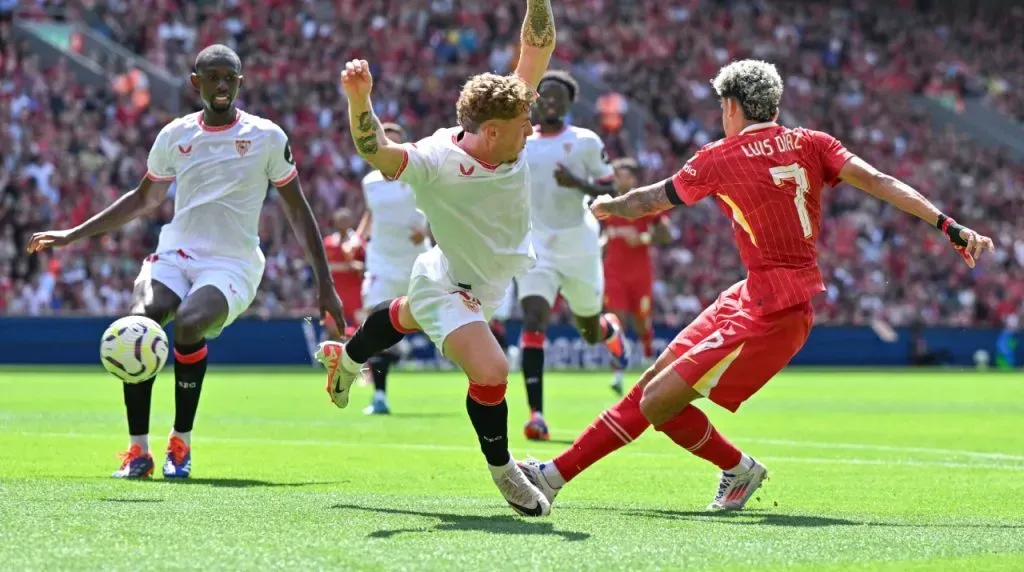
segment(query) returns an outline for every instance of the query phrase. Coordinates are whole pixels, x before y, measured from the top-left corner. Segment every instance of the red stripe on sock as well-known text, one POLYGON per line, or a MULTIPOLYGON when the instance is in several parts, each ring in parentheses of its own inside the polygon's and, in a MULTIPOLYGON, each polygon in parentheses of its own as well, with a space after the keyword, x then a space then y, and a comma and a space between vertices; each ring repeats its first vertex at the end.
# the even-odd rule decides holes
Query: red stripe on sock
POLYGON ((653 347, 653 332, 647 331, 641 338, 643 349, 643 354, 645 358, 650 358, 654 356, 653 347))
POLYGON ((176 361, 183 364, 194 364, 206 358, 208 353, 208 346, 204 344, 203 347, 196 351, 188 354, 182 354, 175 348, 174 352, 175 360, 176 361))
POLYGON ((567 482, 599 460, 640 436, 650 425, 640 410, 640 400, 644 391, 638 384, 618 403, 601 414, 576 440, 573 444, 553 461, 559 472, 567 482))
POLYGON ((489 406, 499 405, 505 398, 507 386, 507 382, 497 385, 484 385, 476 383, 470 380, 469 387, 469 397, 474 401, 482 405, 489 406))
POLYGON ((402 302, 406 300, 406 296, 402 296, 394 299, 389 306, 389 317, 392 327, 401 334, 410 334, 416 332, 416 330, 403 327, 400 322, 399 315, 402 302))
POLYGON ((545 332, 529 331, 524 331, 522 334, 522 340, 521 344, 523 348, 543 349, 546 337, 545 332))
POLYGON ((711 462, 723 470, 728 470, 738 465, 742 457, 742 452, 713 427, 705 413, 693 405, 689 405, 674 417, 665 423, 656 427, 658 431, 663 432, 675 442, 695 455, 711 462))

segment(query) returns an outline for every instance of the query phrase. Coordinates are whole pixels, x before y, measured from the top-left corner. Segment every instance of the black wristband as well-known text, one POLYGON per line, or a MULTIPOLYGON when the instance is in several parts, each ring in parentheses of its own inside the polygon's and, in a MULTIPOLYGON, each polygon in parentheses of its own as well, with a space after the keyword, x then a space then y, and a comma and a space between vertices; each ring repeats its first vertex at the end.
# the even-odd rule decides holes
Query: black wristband
POLYGON ((960 233, 965 227, 946 215, 940 214, 937 221, 936 226, 939 230, 943 232, 955 246, 966 247, 969 241, 961 237, 960 233))
POLYGON ((675 206, 681 206, 685 203, 680 199, 673 183, 672 178, 667 178, 664 186, 666 195, 670 203, 675 206))

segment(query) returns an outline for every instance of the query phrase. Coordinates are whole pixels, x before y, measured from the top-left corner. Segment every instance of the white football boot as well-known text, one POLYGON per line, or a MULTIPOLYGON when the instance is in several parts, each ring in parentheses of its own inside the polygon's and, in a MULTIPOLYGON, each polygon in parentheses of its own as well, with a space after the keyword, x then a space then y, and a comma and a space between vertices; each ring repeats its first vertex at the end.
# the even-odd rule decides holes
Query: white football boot
POLYGON ((752 459, 753 465, 749 470, 743 473, 735 474, 723 471, 715 499, 706 509, 713 511, 741 510, 750 497, 760 488, 764 480, 768 479, 767 467, 752 459))
POLYGON ((325 388, 334 404, 339 408, 347 407, 350 396, 350 388, 359 374, 361 366, 350 359, 345 352, 344 344, 332 341, 326 341, 319 344, 315 357, 325 368, 327 372, 327 383, 325 388))
POLYGON ((560 492, 561 486, 557 486, 552 485, 544 473, 544 468, 547 463, 543 463, 535 459, 526 459, 528 460, 518 462, 518 467, 522 470, 528 481, 538 488, 552 506, 556 496, 560 492))
POLYGON ((551 504, 543 493, 527 479, 524 473, 516 463, 512 462, 506 470, 498 475, 492 475, 492 478, 508 504, 520 515, 534 517, 550 515, 551 504))

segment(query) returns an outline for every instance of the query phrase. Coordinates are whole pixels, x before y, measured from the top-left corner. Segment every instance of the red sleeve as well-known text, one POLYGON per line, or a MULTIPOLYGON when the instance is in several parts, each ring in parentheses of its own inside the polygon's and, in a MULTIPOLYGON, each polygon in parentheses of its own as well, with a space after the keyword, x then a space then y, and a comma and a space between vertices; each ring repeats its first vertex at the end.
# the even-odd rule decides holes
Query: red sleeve
POLYGON ((713 152, 708 148, 717 143, 713 143, 698 151, 672 178, 672 183, 679 200, 687 206, 691 206, 706 197, 714 193, 715 187, 712 183, 712 173, 714 164, 713 152))
POLYGON ((824 181, 834 187, 839 181, 839 174, 845 164, 855 155, 845 148, 839 140, 826 133, 819 131, 810 131, 810 135, 814 139, 821 154, 824 181))

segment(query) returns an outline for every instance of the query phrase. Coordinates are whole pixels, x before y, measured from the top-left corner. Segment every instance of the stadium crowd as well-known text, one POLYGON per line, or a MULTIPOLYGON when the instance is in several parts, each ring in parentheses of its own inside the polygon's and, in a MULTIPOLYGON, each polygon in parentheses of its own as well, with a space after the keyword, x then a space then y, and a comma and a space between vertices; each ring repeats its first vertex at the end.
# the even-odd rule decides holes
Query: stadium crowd
MULTIPOLYGON (((910 107, 909 94, 982 95, 1002 111, 1021 117, 1021 11, 998 21, 915 11, 902 0, 883 8, 872 2, 662 1, 559 0, 559 60, 627 96, 650 113, 646 136, 634 149, 613 122, 597 126, 613 154, 635 154, 651 181, 668 175, 701 145, 720 136, 717 101, 707 80, 730 58, 756 57, 775 61, 787 82, 782 122, 830 131, 868 161, 918 187, 944 209, 996 239, 998 251, 973 271, 964 266, 937 232, 845 185, 828 192, 821 241, 821 261, 828 293, 817 301, 819 323, 865 323, 881 317, 893 324, 995 325, 1024 310, 1024 203, 1017 195, 1024 186, 1024 168, 951 133, 938 133, 910 107)), ((338 62, 359 54, 374 64, 377 113, 421 137, 453 122, 453 102, 465 77, 486 69, 507 73, 514 64, 519 16, 515 3, 408 0, 137 2, 108 1, 28 3, 82 21, 176 74, 187 74, 197 48, 220 40, 238 49, 246 68, 239 107, 277 121, 289 133, 304 185, 323 227, 336 207, 362 208, 359 180, 366 169, 343 128, 344 106, 337 85, 338 62)), ((144 172, 148 146, 170 115, 139 103, 121 89, 99 90, 76 84, 64 64, 45 69, 27 47, 14 42, 9 22, 0 23, 0 313, 123 313, 141 260, 154 247, 160 225, 172 216, 172 204, 114 234, 41 256, 25 256, 24 245, 33 230, 77 224, 135 185, 144 172)), ((673 212, 676 241, 657 251, 656 317, 676 326, 693 318, 720 290, 744 276, 727 222, 710 204, 673 212)), ((280 209, 270 200, 260 226, 268 268, 253 312, 266 316, 310 313, 315 304, 307 268, 280 209)))

